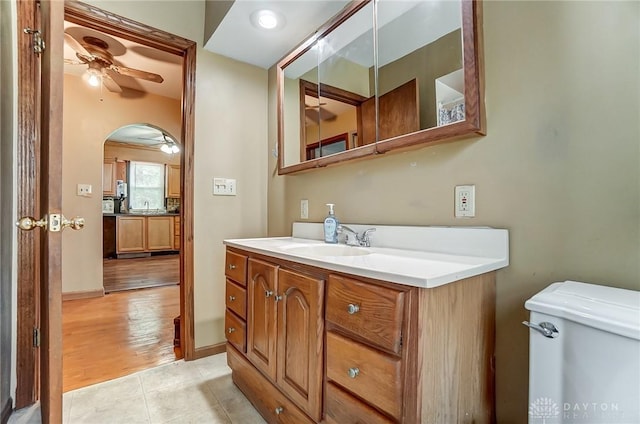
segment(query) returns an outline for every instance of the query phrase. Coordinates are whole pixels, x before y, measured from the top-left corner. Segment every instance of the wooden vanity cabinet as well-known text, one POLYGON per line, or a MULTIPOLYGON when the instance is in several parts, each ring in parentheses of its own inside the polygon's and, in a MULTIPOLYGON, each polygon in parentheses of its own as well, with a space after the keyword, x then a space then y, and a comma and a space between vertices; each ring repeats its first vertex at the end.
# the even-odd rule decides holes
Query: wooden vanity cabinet
POLYGON ((246 279, 247 256, 227 251, 225 264, 226 286, 225 301, 226 305, 225 318, 225 332, 228 343, 232 344, 235 348, 244 353, 246 352, 246 334, 247 302, 246 279))
POLYGON ((419 288, 338 273, 236 249, 227 248, 227 260, 247 256, 246 355, 232 338, 228 338, 228 359, 234 381, 269 423, 385 424, 390 423, 495 423, 493 354, 495 317, 495 271, 432 288, 419 288))

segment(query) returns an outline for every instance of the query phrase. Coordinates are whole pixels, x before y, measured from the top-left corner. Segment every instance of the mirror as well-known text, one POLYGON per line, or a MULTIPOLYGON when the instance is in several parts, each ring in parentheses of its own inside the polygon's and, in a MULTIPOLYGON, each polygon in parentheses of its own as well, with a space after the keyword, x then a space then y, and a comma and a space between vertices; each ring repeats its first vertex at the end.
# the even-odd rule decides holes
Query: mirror
POLYGON ((278 111, 279 173, 284 174, 332 164, 394 150, 484 133, 481 75, 479 52, 480 38, 480 2, 465 0, 372 0, 353 2, 278 64, 278 111))

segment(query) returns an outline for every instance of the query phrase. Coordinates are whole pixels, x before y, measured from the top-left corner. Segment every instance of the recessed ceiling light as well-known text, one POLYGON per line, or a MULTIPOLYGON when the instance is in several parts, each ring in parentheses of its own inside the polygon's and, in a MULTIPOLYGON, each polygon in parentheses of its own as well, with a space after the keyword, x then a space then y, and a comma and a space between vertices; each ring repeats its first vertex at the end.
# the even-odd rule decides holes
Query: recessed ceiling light
POLYGON ((266 29, 268 30, 279 29, 283 27, 285 23, 284 17, 278 13, 271 10, 264 9, 256 11, 251 14, 251 21, 254 26, 260 29, 266 29))

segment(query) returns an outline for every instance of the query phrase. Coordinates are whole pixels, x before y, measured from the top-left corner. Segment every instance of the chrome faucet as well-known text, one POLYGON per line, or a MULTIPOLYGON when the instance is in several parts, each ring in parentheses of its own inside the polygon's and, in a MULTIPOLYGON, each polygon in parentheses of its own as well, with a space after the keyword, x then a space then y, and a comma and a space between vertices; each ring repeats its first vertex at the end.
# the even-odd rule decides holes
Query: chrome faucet
POLYGON ((376 231, 376 228, 370 228, 366 230, 361 234, 347 226, 343 224, 339 224, 337 228, 338 234, 345 233, 346 237, 345 242, 347 245, 352 246, 370 247, 370 243, 369 234, 376 231))
POLYGON ((146 201, 144 203, 145 208, 146 206, 146 210, 148 213, 149 209, 149 203, 150 202, 146 201))

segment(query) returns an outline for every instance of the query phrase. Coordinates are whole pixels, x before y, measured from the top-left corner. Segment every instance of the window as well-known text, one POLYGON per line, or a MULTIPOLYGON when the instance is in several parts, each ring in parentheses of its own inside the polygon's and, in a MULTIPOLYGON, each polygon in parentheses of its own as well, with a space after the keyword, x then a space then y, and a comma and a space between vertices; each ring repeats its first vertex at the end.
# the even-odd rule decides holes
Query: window
POLYGON ((129 178, 129 201, 130 209, 164 209, 165 181, 165 168, 163 164, 130 161, 129 178))

